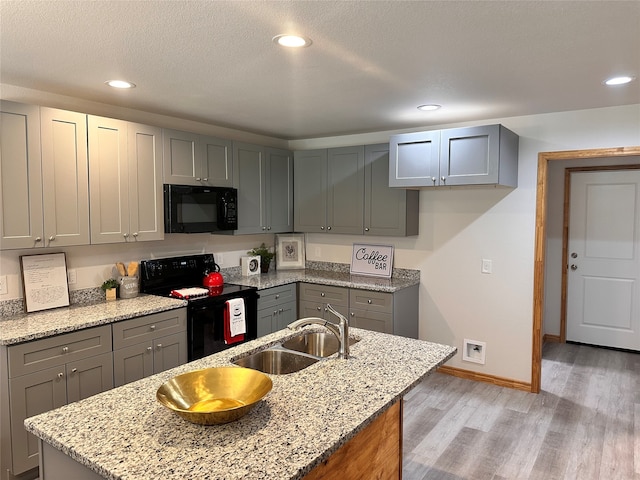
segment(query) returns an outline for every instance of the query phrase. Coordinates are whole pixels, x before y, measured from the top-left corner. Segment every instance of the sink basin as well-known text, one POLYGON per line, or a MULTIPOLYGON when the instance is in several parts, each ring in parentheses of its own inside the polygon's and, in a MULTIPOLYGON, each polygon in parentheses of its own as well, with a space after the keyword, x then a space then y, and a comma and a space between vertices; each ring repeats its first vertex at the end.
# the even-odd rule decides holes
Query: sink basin
POLYGON ((299 371, 318 361, 318 359, 283 350, 273 349, 267 349, 239 359, 232 363, 242 367, 249 368, 270 374, 287 374, 299 371))
MULTIPOLYGON (((338 340, 334 334, 329 332, 314 332, 297 336, 285 341, 282 345, 284 348, 309 354, 320 357, 327 357, 336 353, 339 349, 339 344, 338 340)), ((349 337, 349 345, 352 345, 358 341, 349 337)))

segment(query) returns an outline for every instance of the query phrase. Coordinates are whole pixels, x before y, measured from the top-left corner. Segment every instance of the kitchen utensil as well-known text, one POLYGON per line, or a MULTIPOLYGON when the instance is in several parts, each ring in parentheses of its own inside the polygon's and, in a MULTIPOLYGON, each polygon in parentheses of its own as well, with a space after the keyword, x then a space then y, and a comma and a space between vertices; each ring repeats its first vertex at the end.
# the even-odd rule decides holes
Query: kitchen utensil
POLYGON ((120 262, 116 262, 116 267, 121 277, 122 276, 126 276, 127 274, 124 264, 125 263, 120 262))
POLYGON ((127 267, 127 272, 128 276, 133 277, 131 276, 136 276, 138 271, 138 262, 130 262, 127 267))
POLYGON ((249 412, 272 388, 272 381, 267 375, 252 369, 237 367, 218 367, 192 371, 178 375, 165 382, 157 391, 156 398, 164 406, 188 421, 198 424, 209 425, 227 423, 237 420, 249 412))
POLYGON ((221 273, 219 273, 220 269, 218 265, 214 263, 214 271, 207 274, 203 281, 203 286, 210 288, 219 288, 224 285, 224 281, 223 277, 221 273))

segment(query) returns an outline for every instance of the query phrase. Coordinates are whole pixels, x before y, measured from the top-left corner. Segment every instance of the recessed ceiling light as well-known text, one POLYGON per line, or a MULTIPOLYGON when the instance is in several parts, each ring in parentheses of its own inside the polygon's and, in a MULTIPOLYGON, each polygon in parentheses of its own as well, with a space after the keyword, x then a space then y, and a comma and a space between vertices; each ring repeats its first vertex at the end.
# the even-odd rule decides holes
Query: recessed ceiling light
POLYGON ((122 89, 136 88, 136 85, 130 82, 122 80, 111 80, 106 82, 105 83, 105 84, 111 87, 122 89))
POLYGON ((441 105, 433 104, 424 104, 426 105, 421 105, 416 108, 422 111, 433 111, 437 110, 441 108, 441 105))
POLYGON ((296 35, 284 34, 273 37, 273 41, 277 44, 281 46, 287 47, 296 48, 306 47, 312 44, 311 39, 304 37, 296 35))
POLYGON ((634 80, 635 77, 629 76, 621 76, 617 77, 614 77, 607 79, 604 83, 609 86, 621 85, 629 83, 634 80))

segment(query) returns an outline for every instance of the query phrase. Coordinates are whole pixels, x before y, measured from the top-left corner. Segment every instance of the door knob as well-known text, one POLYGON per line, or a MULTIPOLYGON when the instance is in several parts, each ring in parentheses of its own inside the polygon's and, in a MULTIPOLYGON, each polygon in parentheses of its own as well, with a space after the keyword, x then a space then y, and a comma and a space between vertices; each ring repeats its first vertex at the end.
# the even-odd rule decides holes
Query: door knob
POLYGON ((578 269, 578 266, 574 264, 572 264, 570 268, 574 271, 578 269))

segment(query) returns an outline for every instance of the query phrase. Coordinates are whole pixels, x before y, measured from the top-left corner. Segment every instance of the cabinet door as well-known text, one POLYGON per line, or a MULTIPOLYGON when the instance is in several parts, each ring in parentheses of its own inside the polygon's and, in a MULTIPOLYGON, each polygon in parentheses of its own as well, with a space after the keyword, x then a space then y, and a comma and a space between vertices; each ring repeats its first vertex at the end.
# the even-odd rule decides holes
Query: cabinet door
POLYGON ((145 343, 140 343, 113 351, 114 373, 114 383, 116 387, 144 378, 153 374, 153 349, 150 341, 145 343))
POLYGON ((285 233, 293 231, 293 158, 291 152, 277 149, 267 148, 265 151, 267 161, 266 180, 266 216, 268 228, 271 233, 285 233))
POLYGON ((234 185, 238 190, 238 228, 235 233, 242 234, 262 233, 268 229, 266 217, 266 161, 263 147, 238 142, 234 142, 233 146, 234 160, 234 185))
POLYGON ((129 215, 130 235, 126 240, 133 241, 141 241, 160 240, 164 239, 164 226, 162 160, 162 129, 139 124, 129 123, 127 144, 128 148, 129 174, 129 215))
POLYGON ((114 388, 113 375, 113 357, 111 352, 104 354, 77 361, 66 365, 67 391, 67 402, 71 403, 114 388))
POLYGON ((257 337, 260 337, 269 334, 273 332, 273 319, 277 313, 275 307, 271 308, 266 308, 258 310, 257 323, 257 337))
POLYGON ((153 373, 158 373, 181 365, 187 363, 187 336, 185 332, 157 338, 154 340, 153 345, 154 352, 153 359, 153 373))
POLYGON ((130 235, 129 208, 129 182, 127 138, 127 122, 109 118, 89 116, 88 120, 89 142, 90 186, 91 240, 91 244, 114 243, 124 243, 130 235))
POLYGON ((64 366, 47 369, 10 379, 9 383, 11 435, 13 474, 17 475, 25 471, 38 466, 38 455, 39 451, 38 440, 35 436, 26 431, 23 423, 26 418, 58 408, 66 404, 66 383, 64 366))
POLYGON ((351 326, 378 332, 393 334, 393 316, 390 314, 354 309, 350 312, 349 321, 351 326))
POLYGON ((364 209, 365 213, 364 230, 364 235, 395 236, 418 235, 419 191, 394 188, 389 187, 389 144, 383 144, 379 145, 369 145, 365 147, 365 174, 364 209))
POLYGON ((364 146, 329 149, 328 154, 327 206, 327 230, 333 233, 362 235, 364 227, 364 146))
POLYGON ((0 104, 0 211, 2 218, 0 225, 0 248, 5 249, 34 248, 43 246, 43 220, 40 127, 40 107, 3 101, 0 104))
POLYGON ((87 120, 85 114, 41 107, 41 133, 44 219, 44 242, 46 247, 54 247, 89 244, 90 237, 89 224, 89 184, 87 146, 87 120))
POLYGON ((440 131, 428 131, 391 136, 389 144, 390 151, 389 170, 389 186, 394 187, 435 186, 439 184, 440 131))
POLYGON ((312 150, 308 151, 294 152, 294 231, 301 232, 319 233, 325 231, 327 224, 327 150, 312 150))
POLYGON ((112 324, 114 350, 143 343, 147 343, 160 336, 166 336, 175 333, 187 331, 186 320, 186 308, 180 308, 135 318, 118 322, 112 324))
POLYGON ((500 150, 499 145, 500 139, 499 124, 487 126, 442 130, 441 137, 440 172, 442 185, 459 185, 492 184, 498 183, 498 167, 500 150))
POLYGON ((200 156, 199 170, 197 175, 200 179, 201 184, 213 186, 220 186, 231 187, 233 184, 233 166, 232 141, 206 136, 200 136, 199 140, 200 156))
POLYGON ((201 169, 200 164, 201 164, 199 146, 199 135, 191 133, 167 129, 163 129, 163 167, 164 183, 171 184, 194 185, 201 185, 199 174, 201 169))

